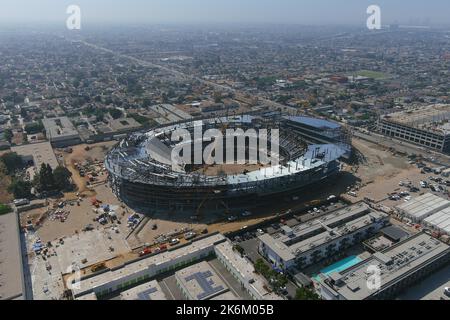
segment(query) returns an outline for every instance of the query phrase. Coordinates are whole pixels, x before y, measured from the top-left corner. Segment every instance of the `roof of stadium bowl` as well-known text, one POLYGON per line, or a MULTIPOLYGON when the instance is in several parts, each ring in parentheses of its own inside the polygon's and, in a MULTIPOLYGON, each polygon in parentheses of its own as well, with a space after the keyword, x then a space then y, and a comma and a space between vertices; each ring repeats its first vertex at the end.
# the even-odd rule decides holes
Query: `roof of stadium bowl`
MULTIPOLYGON (((280 150, 288 150, 290 155, 289 159, 271 167, 266 167, 250 172, 240 174, 215 176, 208 176, 198 173, 186 172, 182 166, 173 166, 171 159, 171 153, 176 144, 172 144, 167 137, 176 129, 194 130, 197 125, 206 128, 219 128, 225 124, 229 128, 233 126, 238 127, 246 126, 251 127, 260 116, 242 115, 184 122, 154 129, 143 133, 135 133, 130 135, 109 152, 105 160, 105 165, 109 172, 117 177, 137 183, 170 186, 200 186, 239 185, 301 174, 308 170, 322 167, 326 164, 343 156, 345 149, 337 144, 311 144, 305 147, 305 143, 301 137, 290 130, 286 130, 286 134, 283 134, 283 129, 280 125, 280 150)), ((185 141, 181 143, 192 143, 195 141, 185 141)), ((326 122, 315 122, 315 124, 323 124, 326 122)), ((288 118, 281 118, 280 121, 284 121, 288 118)))

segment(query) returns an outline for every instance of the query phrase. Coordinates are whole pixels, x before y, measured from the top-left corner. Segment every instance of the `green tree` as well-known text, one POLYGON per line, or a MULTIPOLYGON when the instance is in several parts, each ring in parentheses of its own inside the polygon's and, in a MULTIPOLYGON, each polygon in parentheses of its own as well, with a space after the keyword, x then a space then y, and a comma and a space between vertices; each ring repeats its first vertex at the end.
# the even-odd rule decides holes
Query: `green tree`
POLYGON ((153 102, 152 101, 150 98, 146 97, 147 98, 144 98, 142 102, 142 106, 145 108, 147 108, 151 106, 153 102))
POLYGON ((14 173, 15 170, 22 168, 23 164, 21 157, 16 153, 12 152, 13 153, 7 153, 3 155, 0 157, 0 161, 3 162, 4 165, 8 174, 10 175, 10 174, 14 173))
POLYGON ((233 250, 237 251, 241 256, 243 256, 245 252, 245 251, 243 247, 237 244, 233 246, 233 250))
POLYGON ((25 126, 25 131, 29 134, 36 134, 44 131, 44 127, 42 123, 43 122, 33 122, 35 123, 30 123, 25 126))
POLYGON ((304 287, 296 290, 295 300, 320 300, 320 297, 312 290, 305 287, 304 287))
POLYGON ((266 277, 267 276, 270 270, 270 268, 262 259, 258 259, 255 264, 255 270, 262 275, 266 277))
POLYGON ((11 143, 13 137, 13 133, 11 129, 6 129, 3 134, 4 134, 4 138, 10 143, 11 143))
POLYGON ((11 212, 12 210, 10 206, 4 204, 0 204, 0 215, 1 215, 11 212))
POLYGON ((116 108, 109 110, 109 112, 112 118, 114 119, 118 119, 122 117, 123 116, 123 112, 119 109, 116 108))
POLYGON ((12 193, 16 199, 25 198, 30 198, 31 196, 31 191, 32 185, 30 182, 21 180, 19 179, 14 179, 8 188, 8 192, 12 193))
POLYGON ((53 176, 55 187, 59 190, 66 190, 71 185, 70 178, 72 177, 72 173, 65 167, 62 166, 58 166, 53 172, 53 176))
POLYGON ((39 173, 35 176, 33 183, 37 190, 40 192, 50 191, 55 190, 55 183, 53 175, 53 171, 49 164, 42 163, 39 173))
POLYGON ((215 103, 221 103, 222 101, 222 94, 219 92, 214 92, 214 99, 215 103))

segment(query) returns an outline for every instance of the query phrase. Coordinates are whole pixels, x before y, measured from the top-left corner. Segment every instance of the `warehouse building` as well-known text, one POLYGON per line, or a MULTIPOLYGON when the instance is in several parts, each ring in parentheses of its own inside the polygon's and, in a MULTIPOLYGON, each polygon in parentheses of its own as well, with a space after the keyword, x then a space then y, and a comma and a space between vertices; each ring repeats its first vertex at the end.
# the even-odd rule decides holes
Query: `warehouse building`
POLYGON ((125 291, 120 294, 120 299, 123 300, 167 300, 165 295, 157 281, 155 280, 144 284, 125 291))
POLYGON ((16 212, 11 212, 11 213, 0 215, 0 300, 27 300, 26 293, 21 245, 19 223, 19 219, 16 212))
POLYGON ((372 256, 349 268, 339 272, 335 272, 329 275, 320 274, 319 288, 322 298, 328 300, 359 300, 388 299, 395 298, 396 294, 449 263, 450 259, 450 248, 449 246, 425 233, 419 233, 403 241, 380 252, 376 252, 372 256), (379 270, 380 280, 378 287, 372 280, 375 273, 374 270, 379 270))
POLYGON ((100 299, 110 297, 121 292, 121 299, 133 299, 146 297, 154 300, 161 298, 160 294, 162 293, 153 281, 157 276, 173 271, 178 288, 187 299, 198 300, 218 299, 233 300, 240 298, 230 292, 227 285, 206 260, 214 255, 239 282, 252 298, 259 300, 268 300, 281 299, 281 297, 269 290, 267 282, 263 276, 256 274, 252 263, 233 250, 233 244, 221 234, 217 233, 197 240, 175 249, 144 258, 138 259, 112 269, 106 269, 97 273, 82 277, 72 291, 74 299, 91 299, 95 296, 100 299))
POLYGON ((30 171, 30 179, 32 180, 35 174, 40 168, 42 164, 49 164, 52 169, 56 169, 59 164, 52 147, 49 142, 41 142, 43 143, 24 144, 26 145, 15 146, 11 148, 11 151, 16 153, 21 157, 22 161, 28 165, 33 165, 35 169, 30 171))
POLYGON ((82 278, 79 283, 72 291, 75 298, 94 292, 100 298, 132 287, 163 273, 170 271, 203 259, 213 254, 215 245, 226 240, 222 234, 215 234, 210 236, 203 238, 176 249, 161 253, 142 259, 136 260, 113 269, 107 269, 103 272, 88 276, 82 278))
POLYGON ((66 117, 60 117, 58 118, 46 118, 42 120, 46 133, 47 138, 51 143, 53 147, 61 148, 81 143, 81 139, 78 132, 70 120, 66 117))
POLYGON ((450 207, 448 207, 431 216, 425 219, 423 223, 426 227, 428 227, 438 232, 443 234, 450 235, 450 207))
POLYGON ((206 261, 204 261, 181 270, 175 273, 177 284, 187 299, 192 300, 207 300, 224 293, 229 290, 225 284, 206 261))
POLYGON ((381 117, 378 124, 379 131, 385 135, 393 137, 427 147, 428 148, 447 153, 450 152, 450 105, 432 105, 427 107, 411 108, 405 111, 394 113, 381 117))
POLYGON ((259 236, 260 243, 259 247, 259 251, 275 268, 283 270, 288 270, 295 267, 300 268, 304 268, 314 263, 318 262, 340 250, 347 248, 366 239, 375 234, 381 229, 389 224, 389 218, 387 214, 373 210, 366 204, 362 202, 356 204, 321 217, 317 220, 301 224, 293 228, 288 227, 284 227, 281 232, 273 235, 267 234, 259 236))
POLYGON ((421 223, 425 219, 446 208, 450 207, 450 202, 440 197, 430 193, 429 193, 413 199, 410 201, 396 207, 397 211, 401 214, 409 219, 413 222, 417 223, 421 223))
POLYGON ((189 120, 193 118, 192 116, 185 112, 169 104, 162 104, 158 105, 150 106, 150 110, 154 112, 160 116, 154 120, 160 124, 166 124, 189 120))

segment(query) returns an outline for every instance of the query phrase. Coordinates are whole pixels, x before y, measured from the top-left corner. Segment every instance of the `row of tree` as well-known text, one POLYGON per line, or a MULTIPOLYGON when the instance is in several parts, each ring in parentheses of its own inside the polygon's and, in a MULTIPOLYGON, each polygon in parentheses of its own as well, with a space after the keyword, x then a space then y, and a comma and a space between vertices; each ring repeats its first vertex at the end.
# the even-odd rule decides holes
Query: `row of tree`
POLYGON ((24 164, 20 156, 15 153, 6 153, 0 157, 0 162, 2 163, 5 173, 13 177, 12 181, 8 188, 8 191, 13 194, 15 198, 30 198, 33 186, 37 192, 40 193, 60 191, 64 191, 68 190, 72 187, 71 180, 72 173, 66 168, 62 166, 59 166, 53 170, 49 164, 42 164, 39 170, 34 177, 33 181, 24 180, 21 176, 20 171, 24 169, 24 164))
POLYGON ((37 191, 41 193, 41 192, 62 191, 67 190, 71 185, 70 180, 72 173, 66 168, 62 166, 59 166, 53 170, 49 164, 42 164, 39 173, 34 176, 33 184, 37 191))

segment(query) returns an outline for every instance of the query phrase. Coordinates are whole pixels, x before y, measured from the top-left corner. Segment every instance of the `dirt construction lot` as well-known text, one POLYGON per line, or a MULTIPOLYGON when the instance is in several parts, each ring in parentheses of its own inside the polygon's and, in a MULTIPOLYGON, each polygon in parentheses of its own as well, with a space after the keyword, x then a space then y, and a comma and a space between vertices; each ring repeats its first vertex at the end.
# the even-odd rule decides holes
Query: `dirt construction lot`
MULTIPOLYGON (((57 219, 47 218, 42 225, 37 230, 39 235, 43 241, 51 241, 62 237, 74 235, 79 232, 89 224, 91 224, 96 228, 102 228, 101 224, 92 220, 98 216, 94 211, 95 207, 91 204, 91 197, 84 197, 79 206, 74 203, 73 205, 66 204, 61 210, 67 213, 67 219, 63 222, 57 219)), ((126 225, 127 214, 127 209, 122 208, 120 202, 106 185, 100 185, 95 188, 95 198, 112 207, 116 208, 116 212, 121 223, 117 225, 125 234, 129 231, 126 225)))
MULTIPOLYGON (((79 193, 84 194, 88 196, 93 196, 96 194, 87 186, 86 181, 87 181, 85 177, 81 177, 78 170, 76 169, 75 164, 81 164, 87 161, 92 162, 103 161, 107 152, 118 142, 114 141, 109 142, 105 142, 89 145, 84 144, 78 145, 73 147, 71 154, 63 151, 57 151, 55 152, 57 156, 63 156, 65 165, 72 173, 72 178, 77 187, 79 193)), ((69 193, 68 197, 74 196, 69 193)))
MULTIPOLYGON (((366 197, 389 206, 400 204, 397 202, 388 200, 388 194, 406 191, 405 187, 400 186, 401 182, 407 183, 411 182, 413 186, 419 187, 420 180, 426 180, 430 174, 426 175, 422 174, 420 169, 416 166, 410 163, 407 157, 393 154, 388 150, 375 144, 359 139, 353 139, 353 146, 363 155, 363 162, 352 172, 361 180, 360 186, 355 189, 357 197, 353 197, 349 196, 348 199, 354 202, 362 200, 366 197)), ((430 189, 422 189, 417 193, 410 196, 416 196, 423 193, 430 192, 430 189)), ((440 195, 446 197, 446 195, 442 194, 440 195)))

